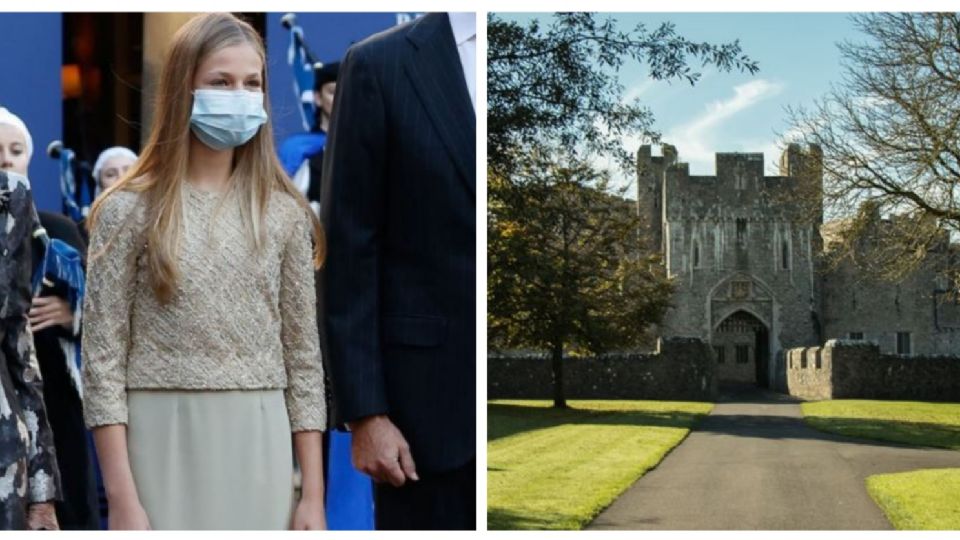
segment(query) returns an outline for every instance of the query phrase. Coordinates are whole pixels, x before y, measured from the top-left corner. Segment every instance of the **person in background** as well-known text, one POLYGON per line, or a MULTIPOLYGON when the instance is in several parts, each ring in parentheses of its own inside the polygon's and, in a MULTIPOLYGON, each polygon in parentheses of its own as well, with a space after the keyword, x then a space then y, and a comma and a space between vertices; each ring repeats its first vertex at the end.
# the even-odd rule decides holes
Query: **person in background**
POLYGON ((319 215, 320 205, 323 154, 333 110, 340 62, 330 62, 315 71, 315 78, 313 96, 316 109, 313 129, 308 133, 295 134, 282 143, 279 152, 281 163, 297 188, 309 201, 314 212, 319 215))
POLYGON ((137 159, 137 155, 131 150, 125 147, 119 146, 114 146, 103 151, 99 154, 92 171, 93 177, 97 184, 97 195, 98 195, 116 183, 133 165, 137 159))
MULTIPOLYGON (((313 96, 315 111, 311 132, 295 134, 283 141, 278 152, 278 156, 283 167, 300 193, 306 198, 315 214, 319 217, 323 153, 332 114, 339 66, 339 62, 329 62, 314 70, 314 81, 313 96)), ((325 457, 329 455, 331 430, 336 425, 329 425, 328 430, 324 432, 322 444, 325 457)), ((333 405, 330 385, 326 384, 326 399, 328 410, 328 419, 332 419, 331 409, 333 405)), ((322 324, 317 324, 322 347, 324 343, 322 324)), ((319 289, 322 271, 317 271, 316 285, 319 289)), ((322 311, 322 299, 318 297, 318 313, 322 311)), ((326 482, 328 471, 325 467, 324 476, 326 482)), ((324 370, 328 377, 328 370, 324 370)))
MULTIPOLYGON (((282 165, 296 187, 308 200, 315 214, 320 215, 320 204, 323 156, 333 110, 340 62, 328 62, 314 70, 313 90, 314 114, 311 132, 296 134, 288 138, 280 145, 279 156, 282 165)), ((325 485, 330 486, 335 482, 349 491, 350 496, 338 499, 328 498, 328 512, 335 516, 330 524, 348 528, 369 529, 373 526, 370 511, 373 505, 370 479, 351 466, 349 453, 350 439, 346 426, 334 423, 336 401, 332 396, 332 385, 329 381, 329 368, 325 334, 322 322, 318 317, 318 332, 322 349, 326 379, 325 383, 329 425, 323 436, 323 453, 327 458, 324 473, 325 485)), ((316 274, 316 287, 320 289, 322 282, 322 269, 316 274)), ((322 295, 318 295, 317 313, 323 313, 322 295)))
MULTIPOLYGON (((99 530, 94 462, 82 416, 82 402, 78 367, 75 361, 80 342, 81 310, 72 308, 63 291, 43 290, 34 298, 28 314, 35 350, 41 373, 48 419, 53 435, 62 486, 62 498, 55 503, 57 519, 61 528, 67 530, 99 530)), ((31 134, 21 119, 5 109, 0 109, 0 147, 4 148, 0 162, 0 169, 27 176, 33 148, 31 134)), ((53 212, 37 211, 40 224, 50 238, 61 239, 83 256, 87 248, 77 225, 67 217, 53 212)), ((31 239, 31 275, 36 272, 44 256, 45 245, 37 236, 31 239)))
MULTIPOLYGON (((29 182, 23 175, 7 170, 0 171, 0 304, 0 422, 0 529, 58 529, 54 503, 60 496, 61 488, 53 437, 48 421, 43 396, 43 387, 29 326, 28 315, 31 299, 30 266, 30 237, 38 225, 29 182)), ((7 162, 11 144, 6 124, 0 126, 0 159, 7 162)), ((20 144, 17 154, 29 152, 30 145, 20 144)))

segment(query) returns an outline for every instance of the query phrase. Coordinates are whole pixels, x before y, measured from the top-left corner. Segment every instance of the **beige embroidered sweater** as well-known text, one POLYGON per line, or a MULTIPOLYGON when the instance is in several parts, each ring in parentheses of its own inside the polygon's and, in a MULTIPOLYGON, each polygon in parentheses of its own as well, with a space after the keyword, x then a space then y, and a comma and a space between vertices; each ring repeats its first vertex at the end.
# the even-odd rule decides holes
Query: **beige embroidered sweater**
POLYGON ((85 423, 90 427, 127 422, 126 392, 130 389, 207 390, 284 389, 292 431, 326 429, 323 374, 316 321, 316 300, 309 217, 291 196, 276 191, 271 197, 265 219, 267 242, 258 257, 245 239, 238 203, 232 198, 199 190, 183 182, 183 223, 178 261, 179 279, 173 300, 168 305, 159 304, 149 284, 145 262, 144 211, 138 193, 116 192, 106 199, 90 240, 82 343, 85 423))

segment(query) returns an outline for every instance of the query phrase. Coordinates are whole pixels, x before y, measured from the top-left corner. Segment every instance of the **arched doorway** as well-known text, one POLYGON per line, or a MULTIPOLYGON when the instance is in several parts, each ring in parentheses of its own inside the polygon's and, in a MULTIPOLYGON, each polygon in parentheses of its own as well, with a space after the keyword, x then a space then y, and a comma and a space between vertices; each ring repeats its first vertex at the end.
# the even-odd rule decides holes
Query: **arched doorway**
POLYGON ((769 331, 765 324, 753 314, 742 309, 734 312, 721 321, 714 331, 712 341, 716 356, 719 380, 723 382, 755 383, 760 386, 767 386, 769 353, 769 331))

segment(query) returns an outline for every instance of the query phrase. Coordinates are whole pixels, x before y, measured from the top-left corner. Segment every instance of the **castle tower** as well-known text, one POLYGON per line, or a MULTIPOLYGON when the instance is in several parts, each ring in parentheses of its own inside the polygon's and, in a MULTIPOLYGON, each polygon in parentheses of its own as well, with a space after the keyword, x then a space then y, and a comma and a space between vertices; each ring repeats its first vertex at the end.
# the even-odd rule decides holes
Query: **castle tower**
POLYGON ((822 163, 818 147, 789 146, 781 159, 782 175, 765 176, 763 153, 722 152, 715 155, 716 171, 712 176, 690 175, 685 164, 676 163, 676 149, 669 147, 661 158, 650 156, 645 146, 638 155, 638 206, 644 219, 659 214, 658 239, 665 248, 665 265, 676 283, 671 305, 660 328, 663 336, 698 337, 714 346, 720 379, 777 387, 786 375, 780 352, 788 348, 820 344, 820 298, 817 268, 820 245, 822 163))
POLYGON ((637 152, 637 204, 638 212, 641 222, 641 239, 647 248, 656 251, 664 250, 662 225, 663 217, 663 189, 664 171, 670 166, 676 163, 677 157, 676 147, 664 143, 661 147, 662 156, 652 156, 652 145, 642 145, 637 152))
POLYGON ((792 178, 800 184, 798 203, 802 204, 801 210, 812 221, 819 224, 823 222, 823 155, 821 147, 815 144, 810 144, 805 146, 795 143, 790 143, 782 152, 780 160, 779 172, 781 176, 792 178))

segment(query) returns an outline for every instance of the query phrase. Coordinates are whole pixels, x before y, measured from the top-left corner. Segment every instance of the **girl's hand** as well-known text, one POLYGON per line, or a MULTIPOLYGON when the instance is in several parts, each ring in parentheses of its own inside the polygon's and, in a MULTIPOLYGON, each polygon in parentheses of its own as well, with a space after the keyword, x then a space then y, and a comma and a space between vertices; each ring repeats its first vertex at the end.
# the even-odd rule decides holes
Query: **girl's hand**
POLYGON ((147 514, 138 500, 125 500, 116 504, 112 501, 108 501, 108 530, 151 530, 147 514))
POLYGON ((326 530, 327 526, 325 516, 325 508, 322 500, 306 499, 301 499, 297 505, 293 517, 291 525, 291 530, 326 530))

